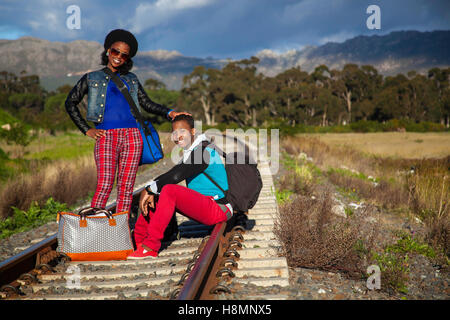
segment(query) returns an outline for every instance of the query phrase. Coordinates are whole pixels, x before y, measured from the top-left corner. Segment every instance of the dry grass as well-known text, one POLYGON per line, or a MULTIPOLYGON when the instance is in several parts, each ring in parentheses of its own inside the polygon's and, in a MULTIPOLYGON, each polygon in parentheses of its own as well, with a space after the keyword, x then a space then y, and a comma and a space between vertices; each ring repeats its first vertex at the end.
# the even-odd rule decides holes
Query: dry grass
POLYGON ((380 205, 385 208, 389 209, 400 208, 404 208, 408 206, 408 192, 403 187, 391 184, 385 181, 381 181, 376 185, 369 181, 363 180, 359 178, 351 177, 332 172, 328 174, 329 180, 334 184, 349 191, 352 190, 364 199, 380 205))
POLYGON ((31 174, 22 174, 13 179, 5 183, 0 191, 0 217, 5 218, 13 213, 11 207, 14 206, 23 210, 27 210, 32 202, 36 201, 41 204, 45 202, 50 197, 59 202, 71 205, 75 203, 76 201, 85 197, 91 192, 95 190, 96 184, 96 168, 92 157, 85 156, 75 161, 57 161, 37 170, 31 174))
POLYGON ((332 213, 332 194, 329 190, 324 192, 316 199, 297 194, 293 200, 280 207, 280 213, 275 221, 274 232, 282 244, 282 252, 286 257, 291 267, 302 267, 341 272, 355 278, 364 277, 367 266, 366 254, 370 253, 377 232, 375 228, 367 227, 362 218, 364 214, 347 218, 338 217, 332 213))
POLYGON ((438 133, 425 133, 403 132, 389 132, 381 133, 342 133, 312 134, 298 135, 301 136, 313 137, 327 144, 335 146, 346 146, 365 153, 376 155, 383 157, 391 157, 403 159, 407 159, 442 158, 450 155, 450 132, 438 133))
MULTIPOLYGON (((368 154, 347 145, 333 145, 325 142, 320 138, 327 135, 321 135, 312 137, 302 136, 285 138, 280 145, 290 154, 296 156, 302 152, 313 158, 315 164, 325 171, 331 168, 339 168, 343 166, 380 179, 380 184, 376 187, 366 180, 337 174, 330 174, 329 178, 338 186, 349 189, 355 189, 361 197, 374 200, 378 204, 386 208, 395 208, 402 207, 425 222, 427 229, 427 240, 437 248, 441 248, 448 256, 450 252, 449 237, 450 233, 449 212, 450 191, 449 182, 450 155, 448 153, 445 158, 399 159, 368 154)), ((348 138, 353 142, 369 134, 351 134, 358 138, 348 138)), ((446 139, 449 135, 436 134, 446 139)), ((450 143, 440 149, 447 150, 450 143)), ((384 141, 385 145, 389 145, 389 141, 384 141)), ((386 139, 392 136, 384 135, 386 139)))

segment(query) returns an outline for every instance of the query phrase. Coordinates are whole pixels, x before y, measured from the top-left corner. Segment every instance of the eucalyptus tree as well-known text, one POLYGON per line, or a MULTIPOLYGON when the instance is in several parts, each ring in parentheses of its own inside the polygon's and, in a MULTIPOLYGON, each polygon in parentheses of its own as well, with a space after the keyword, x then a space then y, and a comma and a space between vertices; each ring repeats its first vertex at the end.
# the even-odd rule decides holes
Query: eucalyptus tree
POLYGON ((225 87, 224 87, 226 103, 230 106, 233 113, 239 115, 241 122, 255 127, 258 126, 258 113, 261 108, 260 94, 259 94, 264 76, 261 74, 257 74, 257 70, 256 66, 259 62, 258 57, 252 57, 249 59, 245 59, 228 63, 222 70, 222 74, 225 87))
POLYGON ((428 71, 428 78, 431 82, 434 90, 436 93, 436 100, 437 107, 436 109, 437 117, 436 121, 438 121, 449 129, 450 125, 450 67, 442 69, 433 68, 428 71))
POLYGON ((212 85, 220 73, 220 70, 212 69, 207 69, 203 66, 198 66, 188 75, 184 76, 183 81, 183 87, 181 91, 181 96, 179 101, 187 106, 187 110, 192 110, 194 112, 201 110, 201 114, 204 118, 207 125, 215 125, 216 123, 215 118, 218 104, 216 102, 214 98, 214 93, 211 89, 212 85))
POLYGON ((283 120, 293 126, 298 122, 306 120, 306 113, 303 102, 307 99, 309 94, 308 92, 309 88, 307 82, 308 76, 308 72, 301 71, 300 67, 294 67, 279 74, 274 78, 277 85, 276 96, 278 104, 278 112, 283 120))

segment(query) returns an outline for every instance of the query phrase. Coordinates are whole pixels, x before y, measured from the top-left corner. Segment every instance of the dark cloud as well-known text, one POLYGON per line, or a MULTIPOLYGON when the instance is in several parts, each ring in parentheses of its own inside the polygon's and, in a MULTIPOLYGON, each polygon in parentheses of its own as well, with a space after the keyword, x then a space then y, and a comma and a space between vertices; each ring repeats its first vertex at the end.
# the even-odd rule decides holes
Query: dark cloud
POLYGON ((185 55, 205 57, 209 56, 238 58, 247 57, 263 49, 282 51, 301 48, 306 45, 319 45, 329 41, 340 42, 357 35, 384 34, 397 30, 410 30, 429 31, 439 29, 450 29, 450 1, 408 0, 303 0, 299 1, 285 0, 185 0, 127 1, 50 0, 19 1, 3 0, 0 5, 0 37, 11 38, 27 35, 53 40, 66 41, 77 39, 93 40, 102 42, 109 30, 119 27, 126 28, 134 31, 139 41, 141 50, 176 50, 185 55), (71 3, 81 7, 82 21, 82 30, 68 30, 65 24, 67 17, 65 10, 71 3), (380 5, 381 11, 381 30, 368 30, 366 26, 366 8, 372 4, 380 5))

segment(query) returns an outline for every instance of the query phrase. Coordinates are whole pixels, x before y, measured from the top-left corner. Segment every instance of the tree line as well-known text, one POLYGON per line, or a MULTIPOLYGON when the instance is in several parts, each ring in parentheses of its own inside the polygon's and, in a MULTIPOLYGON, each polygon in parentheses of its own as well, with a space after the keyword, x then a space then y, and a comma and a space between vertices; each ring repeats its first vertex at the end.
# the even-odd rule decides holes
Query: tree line
MULTIPOLYGON (((153 79, 147 79, 144 83, 144 87, 151 98, 156 102, 192 112, 196 119, 202 120, 205 125, 225 125, 235 127, 287 126, 294 127, 298 125, 317 126, 324 127, 350 124, 363 120, 384 123, 392 119, 416 122, 433 122, 449 128, 450 122, 450 68, 432 68, 424 75, 412 71, 407 73, 384 77, 373 66, 367 65, 346 64, 341 70, 330 69, 325 65, 318 66, 310 73, 304 71, 299 67, 292 68, 272 77, 257 72, 258 57, 230 62, 221 69, 208 69, 199 65, 189 74, 184 76, 182 90, 168 90, 163 82, 153 79)), ((66 84, 50 92, 42 88, 38 75, 28 75, 23 71, 18 75, 5 71, 0 71, 0 123, 8 123, 13 119, 36 128, 43 128, 51 131, 60 130, 77 129, 65 111, 64 102, 72 86, 66 84)), ((165 123, 161 117, 153 117, 154 123, 165 123)), ((83 113, 86 108, 86 100, 79 105, 83 113)))
MULTIPOLYGON (((0 71, 0 124, 10 124, 14 123, 14 126, 8 126, 10 130, 0 130, 0 139, 4 135, 13 137, 17 135, 18 128, 42 128, 54 132, 58 130, 78 130, 66 112, 64 104, 68 94, 73 87, 67 84, 63 85, 52 91, 45 90, 41 85, 39 76, 35 75, 27 75, 24 70, 18 75, 5 71, 0 71)), ((166 105, 174 105, 179 96, 179 92, 167 89, 163 82, 153 79, 147 79, 144 83, 144 87, 151 98, 157 102, 166 105)), ((81 113, 85 114, 87 106, 87 96, 79 105, 81 113)), ((155 122, 159 123, 164 120, 160 117, 154 117, 155 122)))
POLYGON ((297 124, 319 126, 345 125, 361 120, 383 122, 393 119, 402 119, 417 122, 427 121, 442 124, 448 128, 450 124, 450 96, 449 86, 450 68, 431 68, 425 76, 412 70, 406 75, 401 74, 384 77, 371 65, 346 64, 341 70, 330 69, 325 65, 318 66, 310 74, 297 67, 289 69, 273 77, 265 76, 257 72, 258 57, 228 63, 220 70, 198 66, 188 75, 183 78, 183 85, 177 105, 192 112, 209 126, 223 123, 254 127, 280 125, 296 126, 297 124))

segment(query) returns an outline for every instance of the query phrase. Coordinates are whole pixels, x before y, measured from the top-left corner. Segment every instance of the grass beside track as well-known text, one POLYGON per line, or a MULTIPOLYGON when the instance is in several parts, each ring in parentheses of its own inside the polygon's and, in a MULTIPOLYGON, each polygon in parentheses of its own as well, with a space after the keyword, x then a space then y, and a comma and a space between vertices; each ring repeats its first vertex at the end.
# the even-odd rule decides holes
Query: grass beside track
POLYGON ((410 159, 437 158, 445 157, 450 155, 450 132, 446 132, 438 133, 434 132, 426 133, 404 132, 380 132, 378 133, 337 133, 315 134, 300 134, 296 136, 314 137, 327 144, 335 146, 347 146, 369 154, 377 155, 383 157, 388 157, 410 159))

